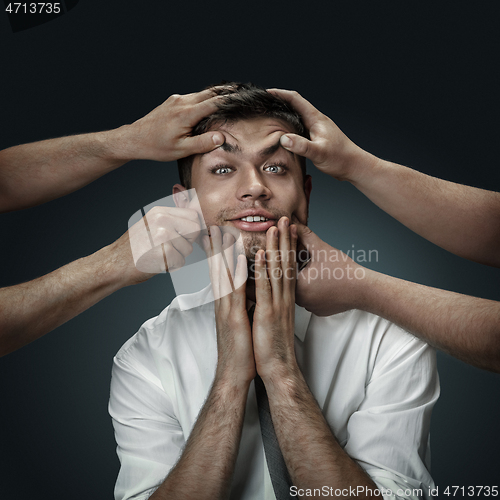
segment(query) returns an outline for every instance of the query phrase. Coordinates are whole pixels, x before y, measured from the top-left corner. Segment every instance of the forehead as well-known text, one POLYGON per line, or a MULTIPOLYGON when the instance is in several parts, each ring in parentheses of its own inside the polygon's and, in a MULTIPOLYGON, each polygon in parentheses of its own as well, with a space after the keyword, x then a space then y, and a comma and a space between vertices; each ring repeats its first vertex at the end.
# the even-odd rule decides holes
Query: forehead
POLYGON ((283 154, 294 160, 298 163, 297 157, 280 146, 279 140, 282 135, 288 133, 294 133, 293 127, 285 122, 274 118, 255 118, 242 120, 235 122, 219 124, 214 125, 210 130, 217 130, 223 133, 225 137, 225 143, 220 147, 208 153, 197 155, 194 160, 193 165, 202 165, 223 158, 230 156, 249 158, 268 157, 276 153, 283 154))

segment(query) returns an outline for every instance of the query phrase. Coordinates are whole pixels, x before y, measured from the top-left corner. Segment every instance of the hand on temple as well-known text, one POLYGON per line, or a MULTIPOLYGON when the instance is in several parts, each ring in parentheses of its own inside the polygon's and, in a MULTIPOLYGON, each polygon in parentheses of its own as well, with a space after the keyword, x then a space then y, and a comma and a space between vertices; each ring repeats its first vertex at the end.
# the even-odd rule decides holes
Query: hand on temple
POLYGON ((200 92, 184 95, 173 94, 163 103, 148 114, 130 125, 124 127, 123 144, 125 158, 147 159, 166 162, 175 160, 195 154, 208 152, 224 143, 224 136, 220 132, 212 131, 196 136, 191 136, 192 128, 204 117, 214 112, 217 108, 216 104, 220 97, 215 95, 212 90, 205 90, 200 92))
POLYGON ((319 170, 339 180, 350 180, 356 168, 363 164, 376 162, 377 158, 363 150, 351 141, 330 118, 323 114, 297 92, 272 88, 270 92, 287 101, 293 108, 299 112, 310 135, 310 140, 297 134, 284 134, 280 140, 282 147, 298 155, 310 159, 319 170))
POLYGON ((459 256, 488 265, 500 267, 500 193, 462 185, 429 176, 407 167, 382 160, 363 150, 346 137, 332 120, 323 114, 296 92, 272 88, 272 93, 284 99, 300 113, 310 133, 310 140, 295 134, 284 134, 281 139, 282 146, 292 152, 310 159, 319 170, 339 180, 347 180, 379 207, 413 231, 439 246, 459 256))
POLYGON ((202 118, 216 111, 219 97, 207 90, 198 93, 171 96, 162 104, 141 119, 113 130, 65 137, 16 146, 0 151, 0 213, 31 207, 68 194, 79 189, 131 160, 142 159, 169 161, 212 150, 224 143, 224 136, 219 132, 209 132, 191 138, 191 130, 202 118))

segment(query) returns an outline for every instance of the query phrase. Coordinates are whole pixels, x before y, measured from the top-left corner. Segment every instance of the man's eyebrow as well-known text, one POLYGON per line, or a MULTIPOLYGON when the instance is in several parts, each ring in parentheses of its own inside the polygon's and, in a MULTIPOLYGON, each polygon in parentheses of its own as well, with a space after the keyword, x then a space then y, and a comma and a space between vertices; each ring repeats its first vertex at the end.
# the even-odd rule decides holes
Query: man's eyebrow
MULTIPOLYGON (((260 151, 259 155, 262 157, 266 157, 271 155, 275 153, 281 146, 282 148, 279 138, 278 140, 275 144, 268 147, 261 151, 260 151)), ((283 148, 286 151, 294 158, 294 154, 290 151, 283 148)))
MULTIPOLYGON (((225 142, 218 148, 226 152, 234 154, 238 154, 242 152, 241 147, 237 144, 232 144, 225 142)), ((259 152, 259 156, 266 157, 270 156, 276 152, 281 146, 279 138, 276 143, 264 149, 259 152)), ((286 151, 294 158, 294 154, 290 151, 283 148, 286 151)), ((201 157, 211 152, 200 154, 201 157)))
POLYGON ((242 151, 239 145, 235 144, 235 145, 230 144, 230 143, 225 142, 219 147, 224 151, 230 153, 241 153, 242 151))
MULTIPOLYGON (((233 153, 241 153, 242 151, 239 145, 235 144, 236 145, 229 144, 231 143, 224 142, 220 147, 215 149, 220 149, 224 151, 224 152, 233 153)), ((211 153, 216 150, 214 150, 204 153, 200 154, 200 158, 206 155, 207 154, 211 153)))

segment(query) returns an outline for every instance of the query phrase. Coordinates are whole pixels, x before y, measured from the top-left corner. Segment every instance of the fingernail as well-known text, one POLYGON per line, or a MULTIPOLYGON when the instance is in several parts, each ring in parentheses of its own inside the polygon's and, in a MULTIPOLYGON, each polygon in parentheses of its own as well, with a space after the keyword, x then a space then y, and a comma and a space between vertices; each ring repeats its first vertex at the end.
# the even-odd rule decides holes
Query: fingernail
POLYGON ((224 139, 222 135, 219 133, 217 133, 212 136, 212 139, 215 145, 218 146, 222 145, 224 143, 224 139))
POLYGON ((288 136, 284 135, 280 137, 280 141, 281 145, 285 148, 289 148, 293 146, 293 142, 288 136))
POLYGON ((289 226, 289 219, 287 218, 285 218, 284 222, 283 222, 286 228, 287 227, 289 226))

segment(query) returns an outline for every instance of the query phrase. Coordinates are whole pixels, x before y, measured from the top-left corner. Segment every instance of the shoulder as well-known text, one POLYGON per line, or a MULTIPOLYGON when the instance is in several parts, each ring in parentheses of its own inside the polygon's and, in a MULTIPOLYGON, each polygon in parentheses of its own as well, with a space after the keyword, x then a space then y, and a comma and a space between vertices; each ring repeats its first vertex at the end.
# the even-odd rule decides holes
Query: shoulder
MULTIPOLYGON (((158 356, 165 357, 176 356, 180 351, 198 345, 202 341, 206 343, 208 339, 215 336, 215 321, 213 303, 208 303, 186 309, 186 295, 174 299, 171 304, 167 307, 157 316, 146 321, 133 336, 124 343, 115 356, 115 361, 120 361, 131 364, 139 363, 146 366, 150 366, 158 356)), ((194 305, 193 301, 189 305, 194 305)))
POLYGON ((416 338, 405 330, 385 319, 379 316, 360 310, 355 309, 329 316, 317 316, 312 313, 309 328, 314 332, 328 333, 329 334, 334 333, 338 336, 344 335, 351 341, 358 338, 364 341, 379 342, 384 337, 388 335, 399 342, 407 342, 416 338))
POLYGON ((427 368, 435 370, 436 365, 434 348, 430 346, 399 326, 379 316, 360 310, 352 310, 326 317, 311 316, 307 335, 311 335, 312 339, 326 347, 334 344, 337 351, 341 346, 344 356, 351 354, 357 361, 358 368, 363 359, 366 364, 367 377, 389 368, 396 363, 408 360, 426 359, 427 368))

